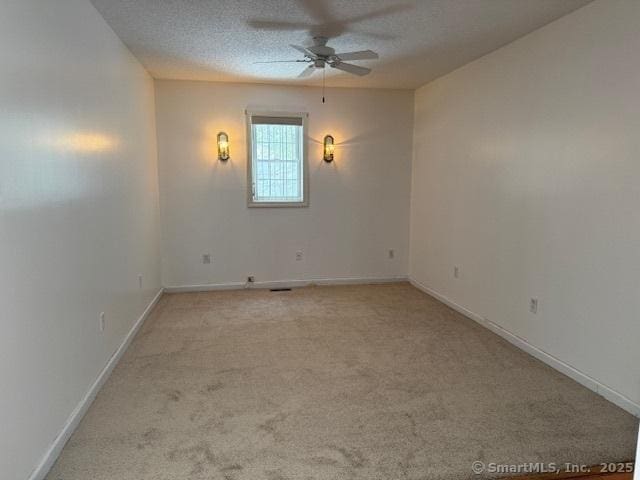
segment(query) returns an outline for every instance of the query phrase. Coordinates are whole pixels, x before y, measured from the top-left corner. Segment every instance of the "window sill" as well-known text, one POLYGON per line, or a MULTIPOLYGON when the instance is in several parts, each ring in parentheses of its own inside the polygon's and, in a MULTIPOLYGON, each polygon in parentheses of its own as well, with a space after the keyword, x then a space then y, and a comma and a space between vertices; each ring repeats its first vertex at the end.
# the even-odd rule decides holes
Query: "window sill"
POLYGON ((308 201, 300 202, 257 202, 249 201, 247 205, 249 209, 250 208, 297 208, 308 207, 309 205, 308 201))

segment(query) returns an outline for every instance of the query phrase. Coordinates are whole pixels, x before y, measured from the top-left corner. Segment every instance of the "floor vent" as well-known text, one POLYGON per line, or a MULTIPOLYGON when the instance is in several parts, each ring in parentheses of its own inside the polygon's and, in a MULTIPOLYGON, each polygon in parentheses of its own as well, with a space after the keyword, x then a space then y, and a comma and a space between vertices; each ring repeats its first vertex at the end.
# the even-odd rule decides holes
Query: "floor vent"
POLYGON ((269 290, 272 292, 278 292, 287 291, 291 291, 291 288, 274 288, 269 290))

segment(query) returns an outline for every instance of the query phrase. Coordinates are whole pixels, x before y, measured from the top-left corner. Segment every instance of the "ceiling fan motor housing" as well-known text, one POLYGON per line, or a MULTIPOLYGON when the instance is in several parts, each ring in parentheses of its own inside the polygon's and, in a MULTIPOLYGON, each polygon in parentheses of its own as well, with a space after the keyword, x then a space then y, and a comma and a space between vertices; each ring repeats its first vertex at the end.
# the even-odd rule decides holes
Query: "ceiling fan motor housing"
POLYGON ((318 56, 323 57, 327 57, 331 56, 335 54, 335 50, 333 48, 325 46, 321 46, 315 45, 316 46, 309 47, 306 49, 318 56))

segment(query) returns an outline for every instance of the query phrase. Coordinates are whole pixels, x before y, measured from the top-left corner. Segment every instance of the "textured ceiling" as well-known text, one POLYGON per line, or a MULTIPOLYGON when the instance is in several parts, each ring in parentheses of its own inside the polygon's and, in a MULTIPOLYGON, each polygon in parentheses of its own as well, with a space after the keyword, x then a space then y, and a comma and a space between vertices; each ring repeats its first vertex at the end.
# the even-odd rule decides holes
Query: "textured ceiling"
POLYGON ((328 44, 338 52, 371 49, 380 54, 380 60, 352 62, 374 69, 367 77, 357 77, 327 68, 326 86, 401 88, 416 88, 586 4, 590 0, 91 0, 118 35, 155 78, 312 85, 320 84, 323 76, 318 72, 308 79, 295 78, 305 65, 280 63, 254 65, 256 61, 297 59, 302 56, 288 44, 309 44, 310 37, 320 34, 331 38, 328 44))

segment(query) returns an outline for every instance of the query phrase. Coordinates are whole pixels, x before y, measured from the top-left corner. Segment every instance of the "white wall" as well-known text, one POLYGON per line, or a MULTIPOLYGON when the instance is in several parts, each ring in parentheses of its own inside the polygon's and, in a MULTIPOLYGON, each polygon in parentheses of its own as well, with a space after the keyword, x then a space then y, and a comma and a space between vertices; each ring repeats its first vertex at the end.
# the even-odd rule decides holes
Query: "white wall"
POLYGON ((511 332, 640 405, 640 220, 640 62, 637 55, 640 50, 640 2, 633 0, 599 0, 416 91, 416 100, 412 191, 410 276, 416 281, 511 332), (529 297, 539 298, 538 315, 528 313, 529 297), (453 279, 454 264, 461 267, 461 279, 453 279))
POLYGON ((163 281, 165 286, 178 286, 245 282, 247 275, 254 275, 257 282, 356 277, 394 277, 407 275, 411 153, 412 145, 413 91, 328 89, 326 105, 321 103, 321 89, 313 88, 175 81, 156 81, 156 98, 162 228, 163 281), (309 112, 310 207, 306 208, 246 208, 246 172, 245 111, 246 107, 309 112), (226 163, 217 161, 215 138, 220 129, 230 134, 231 160, 226 163), (329 132, 336 138, 335 162, 327 165, 322 159, 322 139, 329 132), (206 253, 213 255, 212 265, 204 265, 200 257, 206 253), (296 250, 303 250, 303 261, 295 261, 296 250), (395 249, 395 259, 388 259, 388 249, 395 249))
POLYGON ((0 304, 0 431, 0 478, 26 480, 69 417, 160 286, 158 209, 153 82, 86 0, 58 0, 50 3, 37 0, 4 0, 0 17, 0 304), (106 312, 106 331, 99 332, 98 312, 106 312), (143 289, 138 288, 138 274, 143 274, 143 289))

